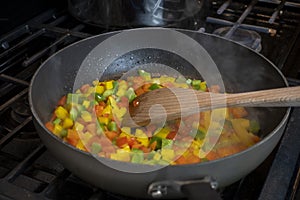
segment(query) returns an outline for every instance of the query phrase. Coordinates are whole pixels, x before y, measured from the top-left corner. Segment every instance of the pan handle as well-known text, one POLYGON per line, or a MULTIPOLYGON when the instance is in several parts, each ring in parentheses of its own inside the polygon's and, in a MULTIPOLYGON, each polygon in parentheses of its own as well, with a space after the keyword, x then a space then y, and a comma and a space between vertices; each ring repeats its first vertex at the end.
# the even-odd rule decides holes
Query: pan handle
POLYGON ((218 187, 218 184, 216 180, 209 176, 205 176, 205 177, 199 179, 193 180, 181 181, 171 180, 161 181, 155 182, 149 185, 148 190, 148 194, 152 196, 154 198, 161 198, 168 195, 168 191, 173 190, 173 191, 182 193, 186 196, 187 196, 189 200, 209 199, 214 200, 221 200, 220 194, 216 191, 218 187))

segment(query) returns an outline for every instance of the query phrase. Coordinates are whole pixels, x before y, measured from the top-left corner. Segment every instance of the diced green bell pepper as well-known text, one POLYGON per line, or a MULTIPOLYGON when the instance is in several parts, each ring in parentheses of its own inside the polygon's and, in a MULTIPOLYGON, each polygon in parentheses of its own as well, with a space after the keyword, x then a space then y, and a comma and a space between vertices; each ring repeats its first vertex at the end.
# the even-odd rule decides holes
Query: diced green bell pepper
POLYGON ((92 153, 94 154, 98 154, 102 149, 102 148, 101 144, 94 142, 93 144, 92 142, 91 149, 92 153))
POLYGON ((125 95, 128 99, 130 103, 131 102, 136 98, 136 95, 133 88, 131 87, 126 91, 125 95))
POLYGON ((175 81, 177 83, 186 83, 186 79, 183 77, 182 76, 178 77, 175 81))
POLYGON ((95 93, 95 100, 98 102, 105 101, 106 99, 104 96, 98 93, 95 93))
POLYGON ((55 126, 55 124, 59 124, 61 121, 61 119, 59 118, 57 118, 52 122, 55 126))
POLYGON ((96 134, 100 136, 101 135, 104 133, 105 129, 105 125, 100 123, 97 123, 97 129, 96 134))
POLYGON ((66 137, 68 133, 66 129, 63 129, 60 133, 61 138, 62 137, 66 137))
POLYGON ((78 112, 76 108, 75 107, 71 107, 69 114, 70 112, 70 117, 74 122, 76 120, 78 116, 78 112))
POLYGON ((111 131, 117 131, 118 129, 116 122, 112 121, 108 123, 108 130, 111 131))
POLYGON ((173 142, 173 140, 169 140, 169 139, 162 138, 161 141, 161 148, 172 148, 173 142))
POLYGON ((148 88, 151 90, 153 90, 161 88, 159 84, 155 83, 153 84, 148 88))
POLYGON ((102 95, 103 95, 104 98, 106 98, 111 95, 113 94, 113 89, 108 89, 110 90, 105 90, 102 95))
POLYGON ((260 129, 260 127, 259 123, 255 120, 251 120, 250 122, 249 131, 253 133, 258 133, 260 129))
POLYGON ((134 163, 142 163, 144 160, 144 155, 143 151, 142 151, 138 149, 132 149, 132 155, 131 162, 134 163))
POLYGON ((191 79, 187 79, 186 82, 187 84, 191 85, 192 81, 191 79))
POLYGON ((118 90, 119 85, 118 81, 114 81, 113 84, 113 94, 116 94, 118 90))
POLYGON ((74 103, 78 104, 81 103, 82 100, 81 97, 83 95, 79 94, 68 93, 67 96, 66 104, 67 102, 67 104, 74 103))
POLYGON ((150 146, 155 140, 157 144, 156 145, 155 150, 160 149, 161 149, 162 143, 162 138, 154 136, 150 139, 150 146))
POLYGON ((139 77, 140 76, 141 76, 145 78, 146 80, 150 80, 151 78, 151 74, 143 70, 138 70, 139 77))

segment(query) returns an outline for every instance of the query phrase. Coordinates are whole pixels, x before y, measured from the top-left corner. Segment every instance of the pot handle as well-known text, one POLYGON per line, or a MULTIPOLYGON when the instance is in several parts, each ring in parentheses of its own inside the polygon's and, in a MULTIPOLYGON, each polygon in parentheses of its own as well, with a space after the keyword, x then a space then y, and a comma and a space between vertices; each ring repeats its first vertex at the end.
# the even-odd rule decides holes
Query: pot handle
POLYGON ((216 191, 218 187, 218 184, 216 180, 209 176, 202 177, 204 178, 193 180, 181 181, 171 180, 161 181, 155 182, 149 185, 148 190, 148 194, 154 198, 161 198, 168 195, 168 190, 173 190, 173 191, 182 193, 186 196, 187 196, 189 200, 209 199, 212 200, 221 200, 220 194, 216 191))

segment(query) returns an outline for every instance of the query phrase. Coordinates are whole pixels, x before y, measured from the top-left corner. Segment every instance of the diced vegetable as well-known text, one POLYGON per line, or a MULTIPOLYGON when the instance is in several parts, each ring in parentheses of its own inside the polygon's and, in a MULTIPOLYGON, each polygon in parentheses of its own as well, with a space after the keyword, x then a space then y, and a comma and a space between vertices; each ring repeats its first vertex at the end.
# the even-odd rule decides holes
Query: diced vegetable
POLYGON ((63 107, 62 106, 58 106, 55 111, 55 115, 60 119, 64 120, 69 115, 67 110, 63 107))
POLYGON ((102 149, 101 144, 94 142, 93 144, 92 142, 91 148, 91 152, 94 154, 98 154, 102 149))
POLYGON ((258 133, 260 129, 260 127, 259 123, 255 120, 251 120, 250 122, 249 129, 248 130, 252 133, 258 133))
POLYGON ((64 96, 59 100, 56 108, 50 119, 45 125, 48 130, 73 146, 83 151, 89 151, 96 156, 104 157, 125 162, 130 162, 140 164, 156 164, 160 165, 187 164, 210 161, 239 152, 258 142, 260 138, 253 134, 259 131, 260 127, 257 121, 247 119, 248 112, 245 108, 241 107, 215 109, 184 117, 183 118, 166 122, 163 127, 153 124, 144 127, 134 128, 122 126, 122 122, 125 115, 128 111, 128 105, 131 101, 135 105, 134 100, 136 97, 152 90, 167 87, 176 87, 206 91, 215 92, 220 92, 220 87, 216 85, 212 85, 208 89, 205 81, 194 79, 186 79, 182 76, 174 77, 163 75, 159 77, 151 77, 150 73, 143 70, 138 71, 139 76, 135 76, 129 77, 125 80, 111 80, 100 82, 96 80, 89 84, 82 85, 75 93, 70 93, 64 96))
POLYGON ((135 97, 136 99, 136 95, 133 88, 131 87, 126 91, 125 96, 128 98, 129 102, 132 102, 135 97))

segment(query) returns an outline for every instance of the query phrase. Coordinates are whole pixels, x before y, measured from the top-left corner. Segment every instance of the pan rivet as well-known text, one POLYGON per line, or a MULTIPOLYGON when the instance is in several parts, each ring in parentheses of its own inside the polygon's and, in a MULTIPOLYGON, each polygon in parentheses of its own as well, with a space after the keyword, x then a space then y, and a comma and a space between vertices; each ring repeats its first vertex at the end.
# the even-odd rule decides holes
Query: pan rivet
POLYGON ((163 196, 162 191, 158 190, 153 191, 151 192, 151 196, 154 198, 161 198, 163 196))

